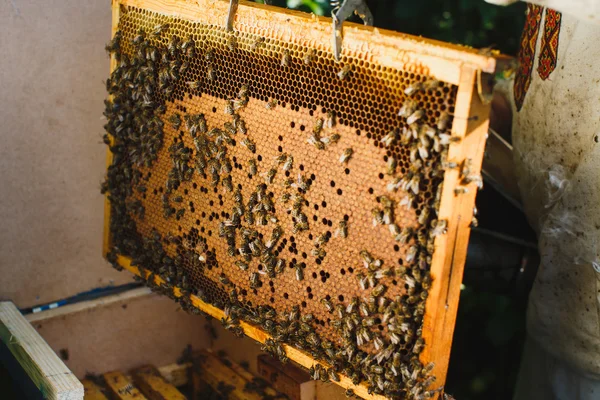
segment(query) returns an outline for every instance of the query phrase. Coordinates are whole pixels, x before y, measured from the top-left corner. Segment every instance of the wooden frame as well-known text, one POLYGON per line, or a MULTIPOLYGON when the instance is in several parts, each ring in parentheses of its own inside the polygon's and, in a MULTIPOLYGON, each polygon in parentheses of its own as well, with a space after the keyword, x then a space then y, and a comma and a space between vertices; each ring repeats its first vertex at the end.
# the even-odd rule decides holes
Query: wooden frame
POLYGON ((9 350, 28 376, 45 398, 53 400, 82 400, 84 393, 84 387, 21 314, 12 302, 1 302, 0 307, 0 339, 9 350))
MULTIPOLYGON (((348 23, 344 29, 344 51, 351 53, 367 42, 378 45, 372 55, 373 61, 395 68, 402 67, 412 68, 458 86, 458 92, 452 134, 462 139, 460 146, 450 145, 448 160, 460 165, 470 158, 473 170, 480 171, 484 151, 490 105, 483 102, 477 90, 476 82, 482 72, 492 73, 508 65, 509 59, 505 57, 495 58, 464 47, 348 23)), ((427 300, 423 328, 423 337, 428 345, 420 356, 423 362, 436 361, 433 373, 437 378, 434 388, 445 382, 458 303, 476 192, 475 183, 468 184, 469 193, 456 195, 454 189, 461 182, 460 168, 446 170, 438 218, 448 220, 448 233, 437 238, 431 269, 434 284, 427 300)), ((249 20, 265 22, 256 29, 265 30, 278 25, 280 37, 301 44, 329 41, 331 34, 331 24, 329 19, 281 9, 274 13, 271 7, 243 1, 239 5, 234 24, 247 24, 249 20)), ((207 18, 201 10, 210 6, 212 17, 225 22, 229 2, 218 0, 199 0, 193 3, 182 0, 113 0, 113 35, 117 29, 121 5, 138 7, 167 15, 203 22, 207 18)), ((307 369, 318 362, 304 352, 290 346, 283 345, 289 358, 307 369)), ((219 320, 225 316, 224 312, 193 295, 189 297, 194 306, 219 320)), ((340 386, 353 389, 360 397, 374 399, 383 397, 369 394, 366 386, 353 384, 349 378, 341 375, 340 386)), ((241 327, 246 335, 263 344, 271 336, 242 321, 241 327)), ((107 198, 105 206, 104 256, 108 254, 110 247, 110 205, 107 198)), ((124 268, 137 275, 142 275, 127 257, 119 256, 116 261, 124 268)), ((165 282, 161 277, 155 276, 155 283, 159 285, 165 282)), ((174 296, 181 297, 181 291, 175 287, 174 296)), ((108 150, 107 167, 113 161, 108 150)), ((111 62, 111 72, 115 65, 114 58, 111 62)))

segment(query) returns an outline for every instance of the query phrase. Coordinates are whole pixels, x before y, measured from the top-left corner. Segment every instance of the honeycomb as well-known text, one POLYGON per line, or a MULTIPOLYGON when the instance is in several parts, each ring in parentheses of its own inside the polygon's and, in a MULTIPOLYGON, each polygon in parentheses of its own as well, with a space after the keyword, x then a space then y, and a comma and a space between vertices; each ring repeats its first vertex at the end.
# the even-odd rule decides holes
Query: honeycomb
POLYGON ((121 6, 117 33, 107 47, 117 61, 106 87, 111 97, 106 103, 106 140, 114 156, 103 188, 110 201, 111 262, 117 254, 132 258, 132 263, 226 311, 225 326, 234 330, 239 318, 264 330, 274 338, 265 349, 285 359, 278 344, 290 344, 333 366, 328 371, 311 370, 314 378, 337 380, 342 373, 357 383, 365 381, 372 392, 397 397, 418 398, 432 382, 427 375, 432 366, 423 366, 418 357, 424 345, 421 335, 425 300, 431 283, 429 272, 435 235, 444 234, 445 221, 436 220, 458 86, 434 79, 416 68, 393 68, 374 62, 366 51, 343 55, 339 63, 322 43, 309 48, 287 41, 258 35, 250 27, 229 32, 219 24, 206 24, 130 6, 121 6))

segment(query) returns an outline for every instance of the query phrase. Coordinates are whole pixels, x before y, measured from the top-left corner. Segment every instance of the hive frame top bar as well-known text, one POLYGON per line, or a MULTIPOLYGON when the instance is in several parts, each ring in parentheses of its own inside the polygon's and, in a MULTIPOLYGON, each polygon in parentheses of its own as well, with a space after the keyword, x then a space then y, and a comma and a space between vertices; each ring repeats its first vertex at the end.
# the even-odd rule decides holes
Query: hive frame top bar
MULTIPOLYGON (((371 61, 389 67, 398 68, 400 63, 408 64, 427 65, 427 73, 449 83, 459 84, 459 66, 466 65, 486 73, 492 73, 505 68, 512 58, 505 56, 494 57, 481 53, 476 49, 359 24, 347 22, 344 24, 342 56, 351 55, 356 51, 368 52, 372 56, 371 61)), ((241 24, 252 28, 258 35, 263 31, 275 32, 277 39, 304 45, 318 43, 333 54, 332 31, 331 18, 321 17, 311 14, 241 0, 234 19, 233 27, 236 31, 241 24)), ((146 9, 166 15, 212 25, 215 20, 220 21, 225 28, 229 10, 229 2, 224 0, 113 0, 113 4, 118 4, 146 9), (205 12, 207 8, 211 9, 210 21, 205 12)))
MULTIPOLYGON (((344 30, 344 45, 342 59, 359 51, 370 55, 369 61, 392 68, 413 70, 459 86, 452 134, 463 139, 460 146, 450 146, 449 159, 459 161, 472 157, 474 169, 479 170, 483 151, 489 106, 481 103, 474 88, 477 74, 481 72, 494 72, 509 58, 497 58, 478 54, 477 50, 355 24, 346 24, 344 30)), ((444 383, 452 337, 468 237, 470 219, 475 196, 475 190, 461 196, 454 195, 454 188, 460 181, 458 170, 447 170, 444 179, 445 184, 438 216, 449 219, 448 234, 438 238, 436 243, 445 251, 437 251, 431 265, 431 274, 438 283, 430 291, 423 326, 423 337, 427 343, 436 343, 433 347, 427 346, 421 355, 424 360, 436 360, 434 375, 438 377, 437 386, 444 383)), ((249 2, 241 2, 234 23, 234 28, 259 35, 269 32, 268 36, 300 45, 315 46, 332 51, 330 19, 249 2)), ((219 26, 225 28, 229 3, 223 0, 198 0, 194 2, 183 0, 113 0, 113 35, 117 27, 120 5, 156 12, 161 14, 215 26, 215 21, 220 21, 219 26), (206 9, 210 9, 211 17, 205 15, 206 9)), ((315 361, 306 354, 292 347, 284 345, 291 359, 308 368, 315 361)), ((202 301, 195 296, 191 296, 193 305, 217 318, 223 316, 222 311, 202 301)), ((355 393, 365 398, 384 398, 381 396, 369 395, 365 386, 354 386, 347 377, 342 376, 341 386, 354 389, 355 393)), ((245 334, 262 343, 269 337, 266 333, 242 322, 245 334)), ((125 257, 119 257, 118 264, 139 275, 145 275, 125 257)), ((110 204, 106 202, 105 255, 109 245, 109 232, 110 204)), ((114 57, 111 61, 111 71, 116 65, 114 57)), ((113 160, 108 151, 108 165, 113 160)), ((174 292, 179 297, 182 293, 176 288, 174 292)), ((161 278, 155 277, 155 282, 160 284, 161 278)))

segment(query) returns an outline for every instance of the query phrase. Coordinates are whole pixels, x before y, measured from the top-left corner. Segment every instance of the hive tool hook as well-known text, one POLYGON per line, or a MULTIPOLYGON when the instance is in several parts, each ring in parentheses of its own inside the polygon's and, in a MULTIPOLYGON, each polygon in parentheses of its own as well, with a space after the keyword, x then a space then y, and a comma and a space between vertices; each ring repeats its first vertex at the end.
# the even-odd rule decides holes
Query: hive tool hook
POLYGON ((366 0, 344 0, 340 6, 336 6, 340 1, 333 1, 332 4, 334 7, 332 11, 333 29, 333 42, 334 54, 336 61, 339 61, 341 53, 342 41, 342 34, 343 22, 349 18, 355 12, 362 20, 365 25, 369 26, 373 26, 373 16, 365 1, 366 0))
POLYGON ((226 29, 229 33, 233 30, 233 26, 234 18, 238 8, 239 0, 230 0, 229 8, 226 25, 226 29))

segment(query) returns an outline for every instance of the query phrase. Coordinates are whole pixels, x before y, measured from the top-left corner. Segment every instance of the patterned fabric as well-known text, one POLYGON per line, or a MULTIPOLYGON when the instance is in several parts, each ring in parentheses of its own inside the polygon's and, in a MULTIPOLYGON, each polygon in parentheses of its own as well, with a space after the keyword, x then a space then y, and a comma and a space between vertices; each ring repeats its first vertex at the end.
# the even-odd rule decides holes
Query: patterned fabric
POLYGON ((562 13, 547 8, 544 23, 544 31, 541 39, 539 60, 537 70, 541 79, 546 80, 555 68, 557 63, 557 55, 562 13))
POLYGON ((514 85, 514 98, 517 110, 520 111, 524 101, 525 96, 530 84, 533 66, 535 58, 535 48, 540 27, 541 17, 543 11, 543 7, 529 4, 525 25, 521 39, 521 43, 518 56, 519 62, 519 67, 516 74, 514 85))

